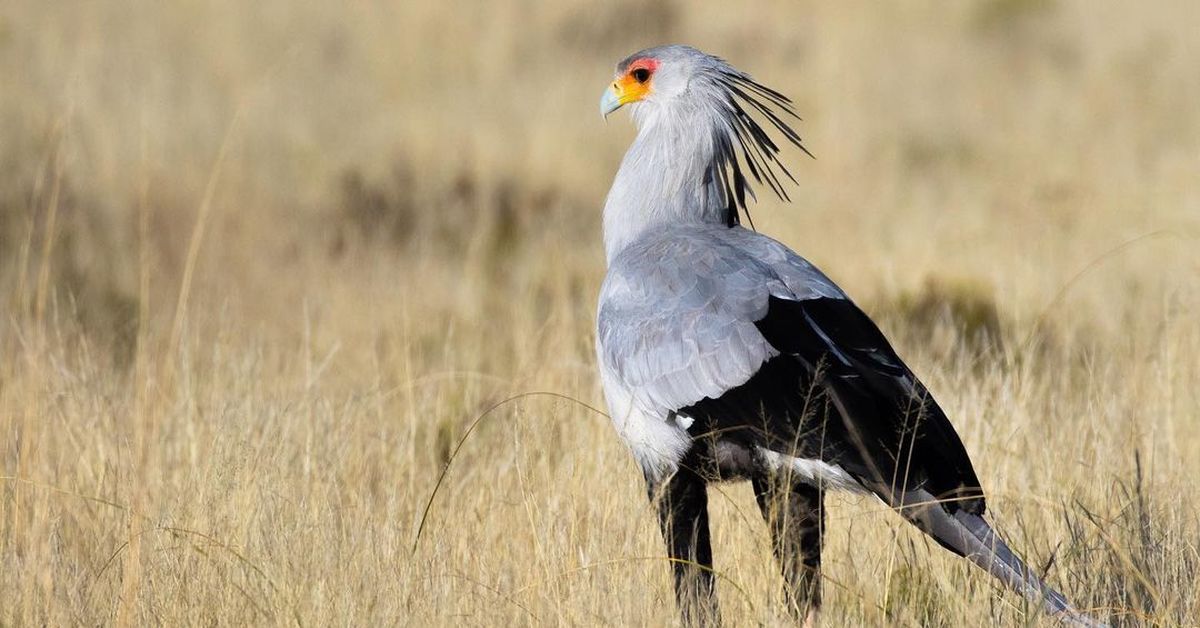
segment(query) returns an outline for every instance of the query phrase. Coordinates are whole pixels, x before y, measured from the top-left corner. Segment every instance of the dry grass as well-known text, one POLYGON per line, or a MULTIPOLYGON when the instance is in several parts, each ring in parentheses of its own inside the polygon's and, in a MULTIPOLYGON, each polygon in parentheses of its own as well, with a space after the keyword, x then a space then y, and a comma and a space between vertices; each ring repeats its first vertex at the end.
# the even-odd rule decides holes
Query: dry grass
MULTIPOLYGON (((951 414, 975 459, 1002 531, 1077 602, 1121 624, 1196 625, 1200 568, 1200 385, 1200 114, 1200 20, 1194 4, 1011 0, 959 4, 764 2, 752 6, 572 2, 305 3, 221 0, 170 3, 15 0, 0 6, 0 582, 0 625, 379 625, 656 625, 674 621, 667 566, 637 470, 602 415, 591 347, 594 299, 603 271, 598 214, 607 185, 632 131, 624 121, 600 125, 594 105, 614 61, 642 45, 681 40, 718 52, 796 98, 815 160, 797 159, 797 204, 761 203, 755 221, 824 267, 873 312, 951 414), (429 497, 451 453, 479 416, 432 503, 429 497)), ((833 497, 826 558, 828 624, 964 625, 1042 621, 962 561, 948 557, 871 500, 833 497)), ((725 616, 733 625, 783 623, 779 580, 747 486, 714 488, 716 550, 725 616)))

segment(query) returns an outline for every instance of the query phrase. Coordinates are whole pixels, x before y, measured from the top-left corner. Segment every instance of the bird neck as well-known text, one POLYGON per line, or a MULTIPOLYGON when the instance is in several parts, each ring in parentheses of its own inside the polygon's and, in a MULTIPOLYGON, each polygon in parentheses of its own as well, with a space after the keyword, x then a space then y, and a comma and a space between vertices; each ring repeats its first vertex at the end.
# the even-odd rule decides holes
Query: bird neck
POLYGON ((640 132, 623 159, 607 198, 604 210, 603 225, 606 254, 609 264, 626 247, 651 230, 670 225, 705 223, 725 224, 724 204, 709 170, 714 164, 714 140, 720 131, 720 121, 712 111, 682 103, 671 106, 651 106, 639 103, 632 112, 640 132))

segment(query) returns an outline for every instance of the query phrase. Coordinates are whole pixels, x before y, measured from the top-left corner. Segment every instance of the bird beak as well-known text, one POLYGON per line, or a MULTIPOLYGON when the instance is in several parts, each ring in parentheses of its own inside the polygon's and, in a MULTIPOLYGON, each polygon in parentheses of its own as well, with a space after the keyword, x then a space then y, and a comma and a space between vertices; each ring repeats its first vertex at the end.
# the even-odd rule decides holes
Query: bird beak
POLYGON ((600 112, 603 119, 606 120, 608 115, 622 106, 618 91, 618 86, 615 82, 603 91, 600 101, 600 112))

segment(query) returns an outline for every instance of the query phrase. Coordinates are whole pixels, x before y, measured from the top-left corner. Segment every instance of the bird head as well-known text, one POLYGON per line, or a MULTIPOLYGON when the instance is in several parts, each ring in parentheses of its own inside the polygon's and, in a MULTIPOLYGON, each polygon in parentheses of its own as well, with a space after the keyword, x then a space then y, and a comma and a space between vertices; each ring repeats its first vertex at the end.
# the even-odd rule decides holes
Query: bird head
POLYGON ((602 95, 600 106, 602 116, 606 117, 624 105, 638 103, 651 103, 666 104, 679 98, 686 93, 693 78, 703 75, 698 71, 698 62, 722 62, 693 48, 685 46, 662 46, 641 51, 626 58, 617 65, 613 81, 602 95))
POLYGON ((805 153, 811 156, 785 118, 799 119, 786 96, 755 81, 750 75, 735 68, 722 59, 685 45, 668 45, 638 51, 617 64, 613 81, 601 95, 600 112, 605 117, 625 105, 637 107, 633 112, 639 123, 647 117, 666 118, 688 126, 689 132, 710 138, 708 158, 700 179, 714 186, 724 208, 726 220, 730 225, 739 223, 739 213, 746 213, 745 196, 754 194, 742 169, 747 170, 756 182, 766 185, 783 200, 789 200, 779 175, 784 175, 794 183, 795 179, 778 158, 780 149, 766 129, 772 128, 805 153))

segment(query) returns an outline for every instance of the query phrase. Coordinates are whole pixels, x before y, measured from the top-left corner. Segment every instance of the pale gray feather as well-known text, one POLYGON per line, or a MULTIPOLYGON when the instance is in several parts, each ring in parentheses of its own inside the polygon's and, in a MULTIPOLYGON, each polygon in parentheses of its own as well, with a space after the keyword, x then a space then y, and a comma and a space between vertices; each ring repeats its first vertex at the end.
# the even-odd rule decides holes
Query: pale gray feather
POLYGON ((748 380, 764 361, 777 354, 754 324, 766 314, 769 296, 798 300, 821 297, 846 298, 839 288, 811 264, 771 238, 739 227, 729 228, 719 225, 692 224, 671 226, 644 234, 615 256, 600 294, 598 318, 598 347, 601 360, 647 414, 665 417, 669 412, 722 393, 748 380))

